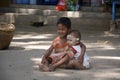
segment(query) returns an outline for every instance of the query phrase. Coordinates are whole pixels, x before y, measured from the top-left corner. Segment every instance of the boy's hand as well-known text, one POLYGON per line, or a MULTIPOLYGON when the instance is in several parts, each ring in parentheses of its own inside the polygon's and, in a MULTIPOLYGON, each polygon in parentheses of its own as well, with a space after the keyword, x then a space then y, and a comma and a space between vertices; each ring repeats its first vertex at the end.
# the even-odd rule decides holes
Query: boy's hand
POLYGON ((45 57, 43 57, 41 63, 43 64, 47 63, 47 61, 45 57))

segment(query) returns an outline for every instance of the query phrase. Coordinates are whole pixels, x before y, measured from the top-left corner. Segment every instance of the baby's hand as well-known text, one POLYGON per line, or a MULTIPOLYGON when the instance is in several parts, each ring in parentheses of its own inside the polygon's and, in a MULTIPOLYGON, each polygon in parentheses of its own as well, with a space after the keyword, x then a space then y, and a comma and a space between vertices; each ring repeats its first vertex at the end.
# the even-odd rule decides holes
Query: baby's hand
POLYGON ((78 63, 82 64, 83 62, 83 60, 79 59, 78 58, 78 63))

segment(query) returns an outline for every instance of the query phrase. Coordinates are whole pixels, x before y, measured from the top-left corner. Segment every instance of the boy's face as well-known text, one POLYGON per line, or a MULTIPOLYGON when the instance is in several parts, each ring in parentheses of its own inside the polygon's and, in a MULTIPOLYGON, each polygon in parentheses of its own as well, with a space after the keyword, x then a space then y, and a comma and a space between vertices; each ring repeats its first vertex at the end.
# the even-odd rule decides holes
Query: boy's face
POLYGON ((68 31, 67 27, 61 24, 58 24, 57 27, 57 32, 58 34, 61 38, 66 37, 67 34, 69 30, 68 31))

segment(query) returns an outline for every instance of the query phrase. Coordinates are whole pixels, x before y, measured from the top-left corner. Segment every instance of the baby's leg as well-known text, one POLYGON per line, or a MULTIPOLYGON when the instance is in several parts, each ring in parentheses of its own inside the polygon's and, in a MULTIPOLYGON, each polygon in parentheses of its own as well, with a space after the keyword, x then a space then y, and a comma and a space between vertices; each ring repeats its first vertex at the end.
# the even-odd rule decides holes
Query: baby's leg
POLYGON ((68 69, 74 69, 74 64, 73 60, 70 60, 68 64, 65 65, 65 68, 68 69))
POLYGON ((85 67, 76 60, 71 60, 74 62, 72 62, 75 69, 83 70, 86 69, 85 67))
POLYGON ((77 60, 70 60, 68 64, 65 66, 67 70, 68 69, 75 69, 84 70, 86 68, 84 66, 80 64, 77 60))

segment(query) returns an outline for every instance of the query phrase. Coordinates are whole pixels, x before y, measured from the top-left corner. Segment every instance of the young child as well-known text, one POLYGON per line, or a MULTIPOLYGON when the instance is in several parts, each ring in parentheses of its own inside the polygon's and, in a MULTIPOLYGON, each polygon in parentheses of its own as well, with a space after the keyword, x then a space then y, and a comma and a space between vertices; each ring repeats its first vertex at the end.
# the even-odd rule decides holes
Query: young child
POLYGON ((68 33, 71 29, 71 20, 69 18, 65 17, 61 17, 57 22, 57 29, 58 37, 56 37, 53 41, 51 45, 44 55, 43 54, 42 60, 40 65, 39 63, 39 67, 44 71, 48 71, 48 68, 49 64, 53 63, 54 61, 55 63, 55 60, 53 61, 52 62, 49 56, 53 53, 52 52, 58 56, 59 56, 60 53, 64 52, 67 46, 68 46, 67 39, 68 38, 66 38, 68 33))
MULTIPOLYGON (((67 47, 68 47, 67 39, 67 35, 68 33, 71 29, 71 22, 69 18, 65 17, 61 17, 57 22, 57 29, 58 37, 54 39, 50 47, 43 56, 42 59, 41 64, 39 64, 40 69, 43 69, 41 70, 46 71, 55 70, 55 68, 52 68, 52 65, 50 69, 50 65, 51 65, 59 61, 65 52, 67 47), (53 53, 55 54, 51 55, 53 51, 53 53)), ((82 49, 82 51, 80 52, 84 53, 85 49, 85 48, 84 44, 80 43, 82 45, 80 45, 82 49)), ((82 62, 81 60, 83 59, 78 60, 82 62)), ((64 63, 60 64, 61 65, 64 63)))
POLYGON ((75 52, 72 60, 70 60, 68 65, 65 67, 67 68, 80 69, 81 70, 90 68, 90 65, 89 58, 86 53, 86 47, 85 46, 81 47, 81 45, 85 45, 80 41, 81 39, 81 33, 77 30, 74 30, 70 31, 67 37, 69 45, 70 45, 73 50, 73 52, 75 52))
POLYGON ((55 69, 63 64, 64 64, 65 69, 66 68, 79 69, 85 69, 90 67, 89 59, 86 53, 85 52, 83 53, 80 52, 82 51, 80 46, 81 42, 80 43, 81 37, 81 36, 80 32, 76 30, 71 30, 73 31, 70 31, 67 37, 67 41, 69 45, 68 47, 64 52, 61 58, 58 62, 54 63, 49 66, 49 71, 54 71, 55 69), (80 63, 79 61, 82 57, 82 61, 80 63), (69 64, 66 64, 67 63, 69 64))

